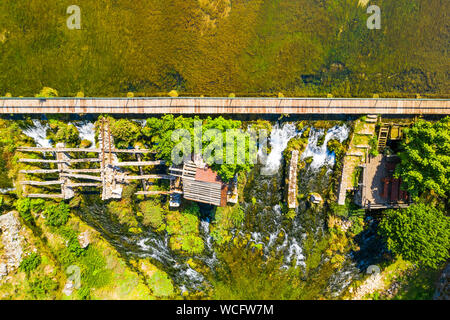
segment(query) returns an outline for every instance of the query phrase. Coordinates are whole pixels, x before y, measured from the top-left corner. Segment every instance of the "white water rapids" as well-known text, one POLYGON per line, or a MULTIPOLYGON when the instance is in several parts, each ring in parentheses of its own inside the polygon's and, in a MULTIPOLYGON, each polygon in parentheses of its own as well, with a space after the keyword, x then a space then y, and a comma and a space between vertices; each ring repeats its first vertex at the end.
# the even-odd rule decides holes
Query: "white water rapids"
MULTIPOLYGON (((330 140, 336 139, 341 143, 348 138, 350 130, 346 125, 341 126, 336 126, 328 130, 325 136, 325 139, 322 145, 318 146, 319 138, 324 134, 324 130, 312 128, 311 129, 307 146, 301 157, 302 160, 312 157, 312 161, 310 167, 315 170, 325 165, 333 166, 335 162, 335 154, 327 149, 327 145, 330 140)), ((261 147, 258 154, 265 165, 262 173, 265 175, 272 175, 277 173, 282 163, 282 159, 283 153, 291 139, 300 136, 303 131, 298 131, 294 123, 285 123, 282 127, 277 123, 272 130, 270 138, 271 152, 265 160, 261 147)))
MULTIPOLYGON (((34 140, 37 147, 48 148, 52 147, 51 142, 47 137, 47 131, 49 127, 48 121, 42 121, 35 119, 31 121, 33 122, 33 126, 23 130, 23 133, 34 140)), ((79 132, 79 136, 81 140, 87 140, 92 142, 91 148, 95 148, 95 132, 94 123, 91 121, 83 121, 81 122, 68 123, 75 126, 79 132)))
MULTIPOLYGON (((258 244, 263 244, 264 253, 268 255, 272 250, 283 251, 285 259, 283 268, 288 268, 293 265, 297 267, 305 265, 305 258, 302 246, 303 241, 306 234, 294 231, 300 229, 300 223, 294 220, 292 230, 285 230, 282 224, 283 214, 280 206, 272 203, 267 209, 269 219, 275 226, 268 231, 260 230, 247 230, 239 232, 251 233, 251 242, 258 244), (278 242, 279 234, 284 234, 278 242)), ((183 263, 169 248, 169 235, 161 236, 152 235, 141 238, 130 239, 126 237, 122 239, 124 243, 137 246, 138 250, 137 257, 150 257, 164 265, 173 267, 172 272, 176 274, 182 291, 200 287, 204 281, 204 276, 190 267, 187 263, 183 263)), ((327 145, 330 140, 335 139, 341 143, 348 138, 350 129, 345 125, 333 127, 326 132, 322 129, 311 128, 307 146, 301 156, 302 160, 312 157, 312 161, 309 168, 315 171, 324 166, 332 167, 335 162, 335 155, 327 149, 327 145), (318 146, 319 138, 325 134, 324 144, 318 146)), ((261 159, 261 148, 258 153, 261 160, 265 163, 266 175, 282 175, 281 170, 283 162, 283 153, 291 139, 301 136, 303 131, 297 130, 295 123, 287 123, 281 124, 277 123, 273 127, 269 140, 271 152, 266 159, 261 159)), ((214 251, 214 241, 210 234, 210 222, 202 221, 200 231, 204 241, 206 254, 197 257, 212 269, 218 261, 214 251)), ((33 119, 33 127, 24 130, 25 134, 35 140, 37 146, 46 147, 51 147, 51 143, 46 137, 46 132, 48 128, 48 123, 33 119)), ((82 140, 88 140, 92 142, 92 147, 95 147, 95 139, 94 124, 89 121, 78 122, 74 121, 82 140)), ((257 196, 257 201, 264 201, 261 196, 257 196)), ((276 192, 283 193, 281 189, 276 192)))
POLYGON ((326 133, 324 141, 322 145, 318 146, 318 142, 320 138, 324 133, 324 129, 319 129, 319 130, 312 128, 310 134, 308 144, 306 148, 301 157, 302 161, 307 158, 312 157, 313 159, 310 165, 310 169, 316 170, 320 168, 325 165, 333 166, 335 163, 335 154, 327 149, 327 145, 329 141, 334 139, 339 141, 341 143, 347 139, 349 135, 350 129, 345 125, 343 126, 336 126, 332 128, 326 133))
POLYGON ((44 148, 48 148, 52 147, 50 141, 46 137, 46 133, 49 128, 48 122, 44 122, 44 125, 41 121, 34 119, 33 121, 32 119, 33 125, 33 127, 30 127, 24 130, 23 129, 23 133, 34 140, 36 144, 36 146, 44 148))

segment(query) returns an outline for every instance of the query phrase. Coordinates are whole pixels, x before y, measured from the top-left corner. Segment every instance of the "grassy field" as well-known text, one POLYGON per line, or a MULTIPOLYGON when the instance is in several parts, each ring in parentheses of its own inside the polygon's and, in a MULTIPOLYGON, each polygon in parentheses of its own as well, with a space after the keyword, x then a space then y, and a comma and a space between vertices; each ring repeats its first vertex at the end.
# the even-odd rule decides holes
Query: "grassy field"
POLYGON ((368 30, 365 23, 369 16, 357 0, 155 0, 142 1, 122 0, 79 0, 77 4, 81 9, 81 30, 69 30, 66 25, 68 6, 73 5, 73 1, 17 0, 2 0, 0 6, 0 95, 33 96, 45 86, 55 88, 61 96, 75 96, 80 90, 87 96, 119 96, 131 92, 141 95, 160 95, 174 89, 185 95, 202 95, 227 96, 231 93, 238 95, 277 95, 279 91, 288 96, 311 96, 331 94, 338 96, 357 96, 421 94, 448 95, 450 84, 448 77, 449 61, 448 47, 450 31, 447 15, 450 3, 442 0, 378 0, 376 4, 381 8, 382 30, 368 30))

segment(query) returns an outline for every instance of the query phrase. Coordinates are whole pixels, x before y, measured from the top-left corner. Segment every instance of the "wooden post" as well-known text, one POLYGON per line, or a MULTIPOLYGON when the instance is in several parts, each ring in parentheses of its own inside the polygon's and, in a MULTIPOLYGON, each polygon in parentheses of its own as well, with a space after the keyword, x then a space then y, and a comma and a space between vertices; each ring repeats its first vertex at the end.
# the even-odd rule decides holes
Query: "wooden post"
MULTIPOLYGON (((70 166, 70 164, 66 162, 60 162, 56 165, 58 166, 59 174, 59 180, 62 181, 61 188, 62 199, 70 199, 74 197, 74 192, 72 188, 67 186, 67 185, 72 183, 69 177, 63 175, 62 173, 68 170, 70 166)), ((61 152, 56 152, 56 156, 58 161, 62 161, 69 160, 70 158, 67 153, 61 152)), ((66 144, 62 143, 60 143, 55 146, 58 148, 64 148, 66 144)))

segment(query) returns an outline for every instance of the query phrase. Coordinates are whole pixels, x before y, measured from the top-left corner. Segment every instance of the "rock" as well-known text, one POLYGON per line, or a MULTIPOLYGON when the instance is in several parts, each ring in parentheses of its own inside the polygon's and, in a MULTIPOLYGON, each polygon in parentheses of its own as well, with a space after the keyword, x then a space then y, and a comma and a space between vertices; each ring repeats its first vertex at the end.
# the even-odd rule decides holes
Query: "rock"
POLYGON ((78 241, 80 245, 80 247, 84 249, 87 248, 90 243, 90 235, 89 231, 86 231, 82 233, 78 236, 78 241))
POLYGON ((321 194, 313 193, 312 192, 310 199, 311 202, 315 204, 319 204, 323 202, 323 200, 321 196, 319 195, 321 194))
POLYGON ((74 288, 74 284, 73 283, 71 280, 68 280, 65 285, 62 291, 66 296, 71 296, 73 292, 74 288))
POLYGON ((8 275, 7 265, 5 263, 1 263, 0 266, 0 280, 1 280, 6 276, 8 275))
POLYGON ((9 272, 18 268, 22 262, 23 256, 23 252, 22 243, 24 240, 22 235, 20 234, 21 226, 17 216, 18 216, 18 212, 10 212, 0 216, 0 220, 1 240, 3 244, 5 253, 4 257, 6 261, 7 269, 9 272))
POLYGON ((449 283, 450 277, 450 263, 448 263, 444 269, 439 279, 438 283, 436 287, 435 293, 433 297, 434 300, 449 300, 450 298, 450 287, 449 283))

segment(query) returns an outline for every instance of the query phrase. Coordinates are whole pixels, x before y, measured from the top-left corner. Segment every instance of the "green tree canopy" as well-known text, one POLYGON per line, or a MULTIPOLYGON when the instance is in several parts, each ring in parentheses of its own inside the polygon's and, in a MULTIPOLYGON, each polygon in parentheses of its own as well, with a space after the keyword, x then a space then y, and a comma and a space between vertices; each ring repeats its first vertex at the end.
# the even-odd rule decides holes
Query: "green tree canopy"
POLYGON ((436 268, 449 257, 450 241, 450 219, 439 210, 434 207, 421 203, 412 206, 406 209, 396 210, 387 210, 379 226, 379 232, 387 242, 388 249, 397 255, 401 255, 404 259, 434 268, 436 268))
POLYGON ((397 169, 396 174, 402 178, 403 182, 403 187, 410 193, 413 198, 417 198, 423 191, 433 191, 441 197, 448 197, 450 190, 450 117, 446 117, 440 121, 434 123, 422 120, 415 123, 413 127, 405 130, 406 138, 403 144, 403 150, 399 155, 401 159, 401 163, 397 169))
POLYGON ((200 133, 195 130, 195 122, 201 125, 201 147, 204 155, 204 159, 225 181, 233 178, 236 173, 242 170, 246 171, 250 169, 252 165, 248 153, 250 142, 247 134, 240 130, 242 124, 240 121, 218 117, 213 119, 209 117, 203 120, 198 117, 193 118, 180 116, 175 118, 173 115, 165 115, 161 118, 149 118, 143 132, 149 142, 153 147, 157 153, 158 158, 166 160, 168 163, 172 163, 172 152, 174 148, 179 142, 172 140, 172 135, 176 129, 183 129, 189 131, 191 142, 191 152, 194 152, 194 135, 200 133), (235 130, 234 157, 234 163, 226 163, 227 156, 226 152, 227 130, 235 130), (238 150, 245 150, 246 157, 242 164, 237 162, 238 150), (223 154, 215 154, 215 152, 204 152, 213 150, 214 146, 218 147, 222 143, 223 150, 223 154), (222 159, 223 164, 216 161, 218 158, 222 159), (209 131, 210 129, 217 130, 217 132, 209 131))

